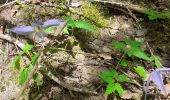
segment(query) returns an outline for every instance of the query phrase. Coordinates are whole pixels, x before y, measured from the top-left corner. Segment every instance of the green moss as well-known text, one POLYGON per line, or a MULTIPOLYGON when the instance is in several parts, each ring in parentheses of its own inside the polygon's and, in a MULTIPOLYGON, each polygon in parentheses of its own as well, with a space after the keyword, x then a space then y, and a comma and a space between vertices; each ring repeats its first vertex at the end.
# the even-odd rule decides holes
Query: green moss
POLYGON ((94 25, 95 24, 98 26, 105 27, 109 25, 109 23, 107 19, 105 18, 104 13, 103 11, 102 13, 102 9, 101 11, 100 6, 86 2, 85 1, 84 6, 83 4, 81 8, 83 15, 84 16, 88 18, 93 21, 94 21, 94 25))

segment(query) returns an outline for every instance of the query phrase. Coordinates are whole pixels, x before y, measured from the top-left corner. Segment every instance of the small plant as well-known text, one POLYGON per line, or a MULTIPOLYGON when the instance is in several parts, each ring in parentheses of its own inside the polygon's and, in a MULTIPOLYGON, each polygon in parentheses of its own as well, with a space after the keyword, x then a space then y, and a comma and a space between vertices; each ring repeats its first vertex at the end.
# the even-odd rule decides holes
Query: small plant
POLYGON ((84 21, 78 20, 80 21, 75 21, 70 18, 66 17, 65 20, 67 21, 67 25, 64 29, 64 32, 68 34, 69 34, 69 30, 74 30, 72 29, 78 28, 86 30, 90 32, 95 32, 95 31, 92 26, 93 25, 91 25, 88 23, 84 21))
POLYGON ((145 100, 146 100, 147 92, 148 94, 149 85, 151 81, 152 80, 157 87, 155 87, 161 90, 161 91, 165 96, 166 98, 168 95, 168 94, 164 86, 163 79, 161 75, 161 72, 170 72, 170 68, 162 68, 154 70, 150 73, 150 74, 147 80, 145 92, 145 100))
MULTIPOLYGON (((19 55, 15 57, 13 64, 15 69, 19 70, 20 71, 21 69, 21 72, 19 76, 19 84, 22 85, 23 85, 27 78, 29 74, 29 73, 33 68, 37 62, 38 59, 41 53, 42 52, 38 52, 33 55, 30 51, 34 46, 30 45, 26 45, 22 50, 20 54, 19 55), (21 57, 24 55, 22 54, 27 54, 31 59, 31 60, 30 64, 23 68, 20 67, 20 63, 21 57)), ((33 78, 35 82, 39 85, 43 84, 42 83, 42 80, 40 80, 39 75, 41 74, 37 73, 33 76, 35 77, 33 78)))
POLYGON ((123 89, 121 85, 122 83, 126 82, 127 78, 127 76, 122 74, 120 75, 118 74, 116 70, 112 69, 111 71, 105 71, 100 74, 100 78, 107 83, 106 90, 105 94, 108 95, 117 91, 120 97, 121 96, 123 95, 123 89))
MULTIPOLYGON (((63 20, 55 19, 51 19, 44 22, 40 21, 36 21, 32 26, 18 26, 11 29, 10 30, 10 31, 15 33, 19 35, 22 35, 28 37, 30 35, 34 34, 33 40, 34 38, 36 41, 40 40, 40 39, 48 36, 48 34, 52 33, 55 29, 59 27, 66 21, 63 20)), ((36 46, 30 45, 29 44, 22 48, 22 49, 21 53, 17 56, 15 58, 13 62, 13 64, 14 68, 22 72, 20 73, 19 78, 19 84, 22 85, 24 84, 28 77, 30 72, 34 68, 37 63, 39 64, 40 62, 37 61, 39 58, 42 52, 38 51, 35 53, 34 54, 29 51, 35 47, 36 46), (21 58, 25 53, 30 59, 30 64, 26 65, 26 67, 21 68, 20 66, 20 62, 21 58)), ((68 18, 67 20, 67 24, 63 31, 66 33, 70 33, 67 31, 70 29, 78 28, 85 29, 85 30, 93 32, 94 30, 90 24, 83 21, 73 21, 73 20, 68 18)), ((42 82, 39 77, 40 76, 40 72, 39 74, 38 72, 34 74, 33 78, 36 83, 40 85, 42 82)))
MULTIPOLYGON (((151 61, 155 62, 155 64, 157 68, 161 68, 162 66, 160 61, 160 57, 154 55, 150 56, 141 49, 141 47, 142 43, 137 41, 130 40, 126 38, 125 38, 120 42, 116 42, 112 43, 112 46, 116 48, 116 50, 121 51, 123 51, 124 54, 127 54, 127 56, 132 58, 134 57, 138 57, 136 58, 142 59, 147 61, 151 61)), ((121 61, 121 64, 125 65, 126 67, 128 62, 129 61, 122 59, 125 61, 121 61)))
POLYGON ((156 11, 149 9, 145 9, 144 11, 148 16, 149 20, 155 20, 161 18, 162 19, 166 19, 170 20, 170 11, 168 10, 169 11, 157 12, 156 11))
MULTIPOLYGON (((144 79, 145 79, 149 78, 146 76, 152 77, 147 80, 147 90, 148 88, 148 84, 150 81, 150 79, 152 79, 154 83, 158 86, 159 89, 165 93, 162 80, 160 77, 160 73, 158 71, 162 70, 162 69, 154 71, 149 76, 147 71, 141 66, 135 66, 137 65, 137 61, 136 63, 135 58, 141 59, 147 61, 153 61, 155 64, 157 68, 161 68, 162 66, 160 62, 160 58, 159 57, 154 55, 150 56, 144 52, 141 48, 142 43, 137 41, 130 40, 126 38, 125 37, 122 41, 118 42, 116 42, 112 43, 112 46, 115 47, 116 50, 120 52, 123 52, 123 54, 120 60, 117 65, 118 66, 122 66, 126 68, 127 68, 133 72, 135 72, 144 79), (132 61, 128 61, 126 58, 128 57, 128 58, 132 58, 132 61), (157 76, 158 78, 158 79, 156 78, 157 76), (134 63, 136 64, 133 64, 134 63)), ((125 75, 121 75, 119 76, 115 69, 111 71, 107 71, 100 74, 100 78, 109 84, 106 87, 106 94, 108 95, 115 92, 116 91, 118 92, 119 96, 121 96, 123 92, 123 88, 121 86, 122 82, 129 82, 125 79, 127 79, 127 76, 125 75)), ((166 71, 168 70, 170 69, 166 69, 166 71)))

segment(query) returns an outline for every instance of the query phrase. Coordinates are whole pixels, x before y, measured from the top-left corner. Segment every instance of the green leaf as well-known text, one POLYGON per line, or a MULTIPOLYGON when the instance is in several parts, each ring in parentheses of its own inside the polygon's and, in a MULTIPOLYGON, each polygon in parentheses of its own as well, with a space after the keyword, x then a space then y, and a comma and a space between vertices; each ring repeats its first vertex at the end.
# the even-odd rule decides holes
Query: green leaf
POLYGON ((66 17, 63 19, 67 21, 67 28, 71 28, 69 27, 74 28, 75 26, 75 21, 68 17, 66 17))
POLYGON ((40 56, 41 54, 41 52, 37 52, 32 58, 31 56, 31 61, 34 66, 40 56))
POLYGON ((63 33, 69 34, 68 27, 67 25, 66 27, 64 27, 63 31, 65 32, 63 33))
POLYGON ((103 71, 100 75, 100 76, 109 77, 113 77, 113 78, 117 76, 117 74, 116 70, 112 69, 111 71, 103 71))
POLYGON ((110 84, 113 83, 115 83, 114 79, 112 77, 108 77, 103 76, 99 77, 104 81, 110 84))
POLYGON ((34 46, 32 45, 26 44, 28 45, 25 45, 22 49, 24 53, 32 49, 34 46))
POLYGON ((114 47, 118 50, 123 50, 124 49, 126 45, 124 43, 118 42, 113 42, 112 45, 114 47))
POLYGON ((119 96, 122 96, 124 91, 120 84, 119 83, 115 83, 115 85, 114 86, 116 91, 118 92, 119 96))
POLYGON ((120 63, 121 66, 123 66, 127 67, 129 64, 127 60, 126 59, 122 59, 120 63))
POLYGON ((50 27, 49 27, 45 29, 44 30, 45 33, 50 33, 57 29, 59 27, 57 26, 52 26, 50 27))
POLYGON ((142 66, 138 66, 134 68, 137 73, 142 77, 145 79, 147 77, 147 73, 143 67, 142 66))
POLYGON ((119 82, 125 82, 127 80, 127 76, 125 75, 119 75, 118 78, 119 82))
POLYGON ((150 59, 145 52, 144 52, 138 48, 136 49, 131 50, 131 51, 133 55, 133 56, 137 57, 141 59, 148 60, 150 61, 150 59))
POLYGON ((37 85, 39 86, 43 84, 43 82, 40 78, 39 75, 40 77, 39 73, 35 73, 33 76, 33 78, 37 85))
POLYGON ((150 60, 148 56, 147 56, 145 52, 139 51, 134 51, 133 54, 135 56, 142 59, 146 60, 150 60))
POLYGON ((132 47, 139 47, 143 44, 141 42, 135 41, 131 41, 127 44, 130 45, 132 47))
POLYGON ((113 84, 109 84, 106 86, 106 90, 105 94, 108 95, 115 92, 116 88, 115 90, 115 85, 113 84))
POLYGON ((20 64, 21 56, 19 55, 15 57, 13 64, 15 69, 20 70, 20 64))
POLYGON ((155 62, 155 64, 157 68, 161 68, 162 66, 161 62, 159 61, 161 60, 159 56, 156 56, 154 55, 150 57, 150 60, 155 62))
POLYGON ((117 74, 116 70, 112 69, 114 70, 108 71, 103 71, 99 76, 102 80, 108 83, 114 83, 114 78, 116 78, 118 74, 117 74))
POLYGON ((24 68, 22 72, 20 73, 19 80, 19 84, 22 85, 24 84, 29 74, 29 73, 33 67, 31 63, 29 66, 29 67, 24 68))
POLYGON ((95 31, 92 26, 92 25, 84 21, 77 21, 73 24, 75 24, 75 27, 87 30, 87 31, 94 32, 95 31))

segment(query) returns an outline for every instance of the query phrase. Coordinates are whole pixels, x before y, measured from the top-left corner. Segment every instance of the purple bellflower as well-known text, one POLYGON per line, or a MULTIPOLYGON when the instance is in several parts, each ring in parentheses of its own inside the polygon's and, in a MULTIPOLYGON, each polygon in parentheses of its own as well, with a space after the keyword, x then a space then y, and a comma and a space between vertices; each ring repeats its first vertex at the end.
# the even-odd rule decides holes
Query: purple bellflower
POLYGON ((32 24, 34 25, 30 26, 18 26, 11 29, 10 30, 10 31, 15 33, 21 35, 27 36, 36 32, 38 33, 36 33, 35 38, 36 40, 41 38, 42 37, 46 37, 47 35, 47 33, 46 33, 42 30, 52 26, 58 26, 64 23, 64 21, 63 20, 55 19, 51 19, 49 20, 48 20, 43 23, 43 22, 39 20, 32 24), (40 27, 41 29, 37 32, 36 27, 40 27))
POLYGON ((146 100, 146 96, 148 91, 150 81, 152 80, 159 90, 161 90, 162 93, 166 96, 168 96, 168 94, 164 86, 163 79, 161 75, 161 72, 170 72, 170 68, 159 68, 161 69, 157 69, 153 71, 152 71, 147 80, 145 92, 145 100, 146 100))

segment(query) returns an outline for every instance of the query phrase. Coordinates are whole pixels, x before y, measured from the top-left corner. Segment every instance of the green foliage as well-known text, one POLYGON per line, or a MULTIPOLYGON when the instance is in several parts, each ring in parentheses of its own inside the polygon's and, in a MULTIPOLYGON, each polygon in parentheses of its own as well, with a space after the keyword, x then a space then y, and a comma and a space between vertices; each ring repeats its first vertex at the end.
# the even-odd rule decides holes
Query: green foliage
POLYGON ((33 67, 33 65, 31 63, 28 67, 24 68, 20 74, 19 79, 19 84, 22 85, 23 85, 27 78, 29 74, 29 73, 33 67))
MULTIPOLYGON (((21 52, 18 56, 15 57, 13 64, 14 68, 18 70, 21 70, 20 66, 20 62, 21 58, 23 55, 23 54, 27 53, 26 54, 31 57, 31 63, 26 67, 22 68, 22 70, 19 76, 19 84, 22 85, 23 85, 27 78, 30 72, 34 66, 37 62, 37 61, 41 54, 41 52, 38 52, 33 55, 30 51, 34 46, 32 45, 27 44, 26 46, 25 44, 25 48, 24 46, 21 52)), ((39 75, 35 75, 35 79, 34 77, 36 83, 39 84, 41 84, 42 83, 38 76, 39 75)))
POLYGON ((169 19, 170 21, 170 11, 167 11, 157 12, 153 10, 149 9, 145 9, 144 11, 148 16, 149 20, 155 20, 159 18, 162 19, 169 19))
POLYGON ((118 92, 119 96, 122 96, 123 92, 123 88, 121 87, 120 83, 125 82, 126 82, 127 78, 127 76, 122 74, 123 75, 119 75, 116 71, 117 70, 112 69, 111 71, 105 71, 103 72, 99 75, 102 80, 108 83, 107 87, 106 85, 106 90, 105 94, 108 95, 115 92, 116 90, 118 92))
POLYGON ((29 55, 31 55, 30 52, 27 52, 30 50, 35 46, 31 45, 27 44, 27 46, 26 44, 24 48, 23 46, 22 52, 17 56, 15 58, 12 65, 13 65, 15 69, 20 70, 20 61, 23 54, 26 53, 29 55))
POLYGON ((84 21, 75 21, 70 18, 66 17, 65 20, 67 21, 67 25, 64 29, 65 34, 66 33, 69 33, 68 29, 69 31, 69 29, 73 29, 77 28, 84 29, 90 32, 94 32, 95 31, 92 26, 93 25, 91 25, 88 23, 84 21))
POLYGON ((129 64, 129 63, 126 59, 122 59, 120 63, 121 66, 127 67, 129 64))
POLYGON ((40 78, 40 74, 39 73, 35 73, 33 76, 33 78, 37 85, 39 86, 43 84, 43 82, 40 78))
POLYGON ((124 43, 118 42, 113 42, 112 45, 113 46, 118 50, 120 50, 124 49, 126 45, 124 43))
POLYGON ((144 60, 150 60, 150 58, 148 56, 140 47, 142 44, 141 42, 135 41, 130 40, 126 38, 124 38, 122 42, 116 42, 112 43, 112 47, 113 46, 117 49, 122 51, 130 57, 134 56, 144 60))
POLYGON ((37 52, 32 58, 31 56, 31 61, 34 66, 35 64, 36 63, 38 59, 41 54, 41 52, 37 52))
POLYGON ((20 70, 20 64, 21 56, 19 55, 20 56, 16 56, 13 62, 13 65, 15 69, 20 70))
MULTIPOLYGON (((142 59, 148 61, 154 61, 157 68, 160 68, 162 66, 160 62, 160 58, 157 56, 153 56, 149 57, 141 48, 142 43, 137 41, 130 40, 126 38, 125 38, 120 42, 116 42, 112 43, 112 46, 116 48, 115 49, 124 53, 119 62, 117 66, 121 65, 122 66, 130 68, 130 67, 129 66, 134 64, 136 67, 134 67, 135 72, 141 76, 142 78, 146 79, 147 77, 147 73, 143 67, 142 66, 136 66, 137 63, 136 62, 132 63, 131 63, 124 58, 125 53, 128 57, 136 57, 140 59, 142 59)), ((123 87, 122 89, 121 83, 128 82, 138 84, 138 83, 127 80, 127 76, 122 74, 120 76, 114 69, 110 71, 105 71, 100 74, 100 78, 107 83, 106 90, 105 94, 108 95, 112 93, 118 92, 119 96, 122 96, 123 92, 123 87)), ((134 60, 136 59, 131 59, 134 60)), ((128 69, 130 70, 132 69, 128 69)))
POLYGON ((142 66, 138 66, 134 68, 134 69, 139 75, 145 79, 147 78, 147 73, 143 67, 142 66))
POLYGON ((154 61, 157 68, 161 68, 162 66, 161 62, 159 61, 161 60, 159 56, 156 56, 154 55, 150 57, 151 61, 154 61))
MULTIPOLYGON (((84 16, 89 19, 91 19, 94 23, 95 24, 102 27, 104 26, 105 27, 109 25, 109 21, 107 20, 105 14, 106 16, 107 12, 103 12, 103 10, 102 12, 103 6, 98 5, 87 2, 84 4, 83 4, 81 8, 82 8, 82 11, 81 11, 83 15, 84 16)), ((104 10, 107 11, 109 10, 104 10)))

